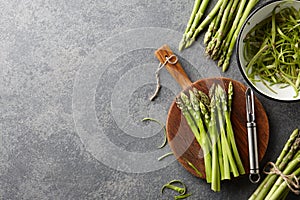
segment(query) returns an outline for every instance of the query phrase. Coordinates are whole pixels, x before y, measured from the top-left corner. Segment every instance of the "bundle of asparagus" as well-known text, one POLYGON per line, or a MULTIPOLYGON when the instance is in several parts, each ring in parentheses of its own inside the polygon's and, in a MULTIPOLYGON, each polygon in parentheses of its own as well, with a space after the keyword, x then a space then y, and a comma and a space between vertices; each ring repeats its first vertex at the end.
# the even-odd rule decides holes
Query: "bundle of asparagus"
POLYGON ((219 58, 218 65, 221 66, 223 71, 227 70, 229 65, 231 56, 233 52, 236 41, 240 30, 243 24, 253 7, 257 4, 259 0, 218 0, 214 7, 211 10, 204 20, 201 23, 201 18, 206 9, 208 4, 211 0, 195 0, 194 7, 187 26, 182 38, 179 44, 179 51, 192 45, 201 31, 208 27, 207 31, 204 37, 204 42, 206 46, 206 53, 213 59, 218 61, 219 58))
POLYGON ((218 84, 211 87, 209 92, 209 96, 195 88, 189 91, 189 96, 182 92, 180 98, 177 98, 177 106, 182 112, 190 128, 203 151, 206 177, 206 181, 211 184, 211 189, 214 191, 220 191, 220 181, 226 179, 231 179, 231 173, 236 177, 245 173, 236 145, 234 134, 230 118, 233 90, 232 82, 229 83, 228 90, 228 98, 225 90, 218 84))
POLYGON ((300 177, 300 134, 298 129, 295 129, 290 136, 281 153, 274 164, 273 162, 268 163, 271 167, 270 171, 264 171, 268 174, 266 177, 256 190, 250 197, 249 200, 260 200, 264 199, 268 200, 279 199, 285 199, 289 192, 292 191, 296 194, 300 195, 300 187, 299 183, 300 177))

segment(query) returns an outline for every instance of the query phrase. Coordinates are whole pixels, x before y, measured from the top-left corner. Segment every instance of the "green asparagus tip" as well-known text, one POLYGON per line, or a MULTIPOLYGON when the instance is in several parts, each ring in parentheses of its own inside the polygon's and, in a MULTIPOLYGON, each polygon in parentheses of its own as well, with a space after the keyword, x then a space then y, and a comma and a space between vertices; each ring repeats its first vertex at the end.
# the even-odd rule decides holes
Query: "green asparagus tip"
POLYGON ((197 102, 198 100, 197 96, 196 96, 192 90, 189 90, 189 93, 191 102, 197 102))
POLYGON ((184 35, 183 37, 179 44, 179 51, 182 51, 184 48, 186 44, 186 40, 184 35))
POLYGON ((206 32, 206 33, 204 37, 204 41, 203 41, 205 45, 208 45, 209 42, 212 34, 210 33, 212 32, 206 32))
POLYGON ((200 109, 206 111, 206 108, 204 104, 200 101, 199 106, 200 104, 200 109))
POLYGON ((223 56, 221 56, 217 64, 220 68, 223 64, 224 62, 224 60, 223 56))
POLYGON ((193 38, 189 39, 186 43, 185 48, 188 48, 189 47, 194 43, 195 39, 196 38, 193 38))
POLYGON ((192 105, 194 110, 197 112, 199 111, 199 98, 197 98, 197 97, 192 90, 189 90, 190 97, 190 101, 192 105))
POLYGON ((190 101, 189 100, 188 96, 184 93, 182 92, 181 94, 181 98, 184 104, 186 104, 190 101))
POLYGON ((181 98, 182 102, 186 108, 187 109, 189 110, 192 109, 192 104, 189 98, 186 94, 182 92, 181 94, 181 98))
POLYGON ((209 97, 212 98, 213 98, 215 91, 215 84, 213 83, 214 84, 210 87, 209 92, 209 97))
POLYGON ((221 102, 226 103, 227 103, 224 89, 219 85, 217 87, 219 95, 221 99, 221 102))
POLYGON ((199 99, 200 99, 199 90, 197 88, 193 87, 193 92, 195 96, 199 99))
POLYGON ((226 72, 229 66, 229 63, 226 59, 222 66, 222 71, 225 72, 226 72))
POLYGON ((193 98, 195 97, 194 91, 193 93, 193 90, 189 90, 189 95, 192 96, 190 95, 194 96, 190 98, 193 98))
POLYGON ((214 48, 214 49, 211 55, 212 59, 216 61, 218 58, 219 60, 220 54, 220 49, 218 48, 214 48))
POLYGON ((230 81, 228 87, 228 94, 229 96, 233 95, 233 86, 232 81, 230 81))
POLYGON ((184 105, 183 104, 182 100, 180 98, 176 98, 176 102, 177 106, 180 110, 182 110, 186 109, 184 105))

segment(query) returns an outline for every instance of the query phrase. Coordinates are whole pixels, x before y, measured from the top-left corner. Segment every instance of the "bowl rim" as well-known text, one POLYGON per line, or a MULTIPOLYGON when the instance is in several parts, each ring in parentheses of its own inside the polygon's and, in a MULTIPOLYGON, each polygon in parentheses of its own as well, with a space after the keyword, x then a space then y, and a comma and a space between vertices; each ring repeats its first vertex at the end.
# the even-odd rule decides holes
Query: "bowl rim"
MULTIPOLYGON (((240 57, 239 48, 239 44, 241 40, 241 35, 245 27, 248 22, 252 17, 254 15, 260 10, 269 5, 274 3, 287 2, 287 0, 271 0, 260 5, 250 13, 244 22, 238 34, 236 46, 235 51, 236 51, 236 55, 238 67, 243 77, 251 88, 253 88, 256 92, 265 97, 269 99, 274 100, 280 102, 288 102, 286 103, 293 102, 300 102, 300 98, 298 99, 279 99, 266 94, 260 90, 250 81, 248 77, 245 73, 241 64, 240 57)), ((295 2, 299 2, 300 4, 300 0, 294 0, 295 2)))

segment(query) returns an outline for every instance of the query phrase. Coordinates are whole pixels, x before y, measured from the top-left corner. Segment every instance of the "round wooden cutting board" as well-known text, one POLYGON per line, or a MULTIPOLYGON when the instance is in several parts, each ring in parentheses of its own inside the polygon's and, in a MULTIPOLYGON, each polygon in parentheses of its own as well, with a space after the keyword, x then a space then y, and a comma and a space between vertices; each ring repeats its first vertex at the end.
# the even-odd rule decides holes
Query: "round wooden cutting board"
MULTIPOLYGON (((233 83, 233 100, 232 105, 231 120, 234 132, 236 144, 244 167, 247 173, 249 173, 248 142, 246 126, 246 103, 245 94, 247 87, 240 82, 227 78, 212 78, 202 79, 192 83, 181 66, 179 62, 166 62, 166 59, 169 59, 175 55, 166 44, 154 52, 156 56, 159 59, 161 63, 165 63, 165 66, 168 71, 183 89, 183 90, 187 95, 190 88, 195 87, 207 94, 212 84, 220 84, 227 92, 228 85, 230 81, 233 83)), ((187 162, 192 163, 204 176, 201 178, 205 178, 205 171, 203 153, 184 117, 176 104, 175 99, 169 110, 166 126, 168 142, 176 158, 183 166, 187 170, 194 175, 200 177, 195 171, 187 162)), ((262 159, 266 151, 269 139, 269 125, 266 113, 260 101, 255 96, 255 112, 257 128, 259 162, 262 159)))

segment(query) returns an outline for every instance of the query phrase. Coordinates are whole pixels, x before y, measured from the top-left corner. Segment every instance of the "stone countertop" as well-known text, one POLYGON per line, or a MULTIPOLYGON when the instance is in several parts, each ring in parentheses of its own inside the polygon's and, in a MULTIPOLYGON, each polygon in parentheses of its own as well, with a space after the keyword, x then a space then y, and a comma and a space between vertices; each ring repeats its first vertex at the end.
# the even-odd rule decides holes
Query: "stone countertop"
MULTIPOLYGON (((99 1, 91 0, 46 1, 39 0, 9 1, 1 2, 0 11, 0 76, 0 199, 8 200, 79 199, 172 199, 172 192, 168 191, 162 196, 160 192, 162 185, 174 179, 181 179, 193 195, 188 199, 247 199, 257 186, 249 182, 247 176, 223 182, 220 194, 212 192, 209 185, 188 173, 172 156, 159 162, 156 158, 170 151, 169 147, 157 150, 162 141, 162 130, 156 123, 140 122, 143 117, 152 117, 165 122, 171 102, 180 89, 177 84, 165 70, 161 71, 162 88, 157 99, 152 103, 148 99, 155 88, 155 79, 154 75, 158 62, 153 53, 157 48, 166 43, 172 48, 192 81, 207 77, 222 76, 232 78, 246 84, 238 69, 234 54, 229 70, 223 74, 215 63, 205 57, 203 44, 201 42, 182 52, 177 51, 178 42, 184 30, 192 8, 193 0, 182 1, 140 0, 99 1)), ((283 103, 273 101, 256 94, 264 106, 269 118, 270 130, 269 145, 261 166, 268 161, 275 160, 293 129, 299 128, 300 114, 299 103, 283 103)), ((289 199, 296 199, 295 195, 288 195, 289 199)))

